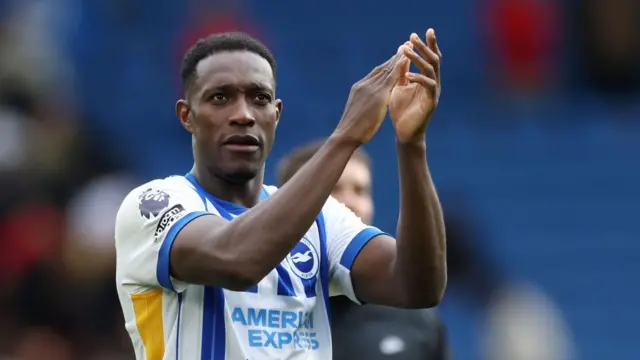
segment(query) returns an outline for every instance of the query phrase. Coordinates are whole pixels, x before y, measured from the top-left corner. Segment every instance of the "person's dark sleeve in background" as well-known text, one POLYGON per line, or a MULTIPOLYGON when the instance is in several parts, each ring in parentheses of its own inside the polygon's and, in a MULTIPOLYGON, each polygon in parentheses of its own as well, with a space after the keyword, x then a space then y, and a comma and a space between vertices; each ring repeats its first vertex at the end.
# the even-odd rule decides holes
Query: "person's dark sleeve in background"
POLYGON ((437 343, 436 347, 434 351, 434 359, 441 360, 452 360, 451 349, 449 345, 447 333, 446 328, 442 322, 438 320, 439 324, 437 334, 437 343))
POLYGON ((427 310, 419 310, 424 318, 422 325, 426 333, 431 334, 427 336, 428 342, 428 349, 425 353, 424 360, 451 360, 452 358, 451 350, 448 339, 447 329, 437 312, 433 309, 427 310))
POLYGON ((355 360, 359 359, 376 360, 450 360, 451 358, 445 327, 434 309, 420 310, 413 310, 399 309, 375 305, 356 305, 343 295, 331 299, 332 323, 332 333, 334 356, 334 360, 355 360))

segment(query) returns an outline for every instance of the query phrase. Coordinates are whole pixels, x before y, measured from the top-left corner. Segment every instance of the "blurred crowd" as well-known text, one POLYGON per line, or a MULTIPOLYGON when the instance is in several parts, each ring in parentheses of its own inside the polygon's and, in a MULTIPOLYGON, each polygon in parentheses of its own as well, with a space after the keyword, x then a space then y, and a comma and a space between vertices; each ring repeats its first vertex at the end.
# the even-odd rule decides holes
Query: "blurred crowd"
POLYGON ((72 92, 72 66, 54 35, 55 2, 4 2, 0 15, 0 189, 0 247, 0 324, 2 336, 0 355, 14 355, 16 359, 75 359, 80 354, 108 352, 130 353, 123 332, 120 309, 113 288, 114 269, 112 219, 122 197, 132 186, 130 180, 111 164, 108 155, 94 148, 83 132, 83 121, 72 92))
MULTIPOLYGON (((99 93, 77 85, 93 81, 89 78, 78 79, 78 69, 86 65, 65 51, 83 15, 75 1, 14 1, 0 0, 0 249, 0 359, 23 360, 132 359, 131 345, 124 328, 114 283, 113 218, 124 195, 142 179, 155 175, 156 169, 142 169, 135 160, 125 161, 113 149, 121 146, 134 150, 136 144, 119 144, 119 137, 100 134, 105 121, 98 121, 83 99, 99 93)), ((640 2, 629 0, 569 0, 564 8, 556 1, 532 0, 478 0, 472 6, 482 9, 479 24, 492 81, 486 83, 494 95, 511 105, 554 94, 588 91, 598 93, 621 109, 633 107, 640 85, 640 2), (565 43, 574 43, 576 52, 565 54, 565 43)), ((474 269, 476 250, 471 250, 450 260, 452 282, 465 290, 464 299, 478 299, 474 306, 488 314, 487 351, 484 358, 495 360, 550 360, 571 358, 570 332, 556 307, 540 288, 523 279, 515 279, 489 264, 474 269), (539 357, 522 357, 523 350, 539 357)), ((240 2, 188 1, 185 12, 191 25, 177 32, 178 53, 184 51, 195 39, 212 32, 240 29, 257 35, 265 24, 245 22, 240 2)), ((119 32, 133 28, 148 2, 109 0, 104 7, 118 13, 119 32)), ((451 213, 450 237, 464 232, 461 242, 480 249, 482 245, 478 230, 470 212, 451 213)), ((107 94, 90 100, 106 106, 119 106, 107 94)), ((445 54, 455 43, 443 45, 445 54)), ((178 63, 175 56, 172 60, 176 75, 178 63)), ((163 39, 143 39, 151 43, 163 39)))

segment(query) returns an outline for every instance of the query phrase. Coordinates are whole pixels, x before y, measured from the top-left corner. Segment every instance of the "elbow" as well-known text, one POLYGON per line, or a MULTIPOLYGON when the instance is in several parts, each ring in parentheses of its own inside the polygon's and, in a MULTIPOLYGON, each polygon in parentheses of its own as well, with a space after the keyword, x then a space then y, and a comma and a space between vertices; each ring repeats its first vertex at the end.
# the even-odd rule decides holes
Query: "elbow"
POLYGON ((190 283, 208 286, 221 287, 233 291, 245 291, 258 284, 266 275, 257 264, 246 261, 245 257, 216 249, 215 250, 198 248, 196 249, 185 248, 183 249, 173 249, 171 258, 173 275, 181 280, 190 283))
POLYGON ((430 308, 438 306, 441 302, 444 296, 445 291, 446 287, 446 280, 443 285, 434 287, 434 288, 424 300, 423 298, 423 304, 424 308, 430 308))
POLYGON ((423 300, 423 304, 427 308, 435 307, 440 304, 444 296, 446 290, 447 284, 447 276, 446 267, 441 271, 436 272, 434 277, 431 282, 425 297, 423 300))
POLYGON ((218 264, 215 269, 210 269, 209 273, 205 276, 199 275, 196 280, 195 277, 192 282, 208 286, 221 287, 233 291, 245 291, 257 285, 262 280, 252 272, 232 263, 228 263, 226 264, 218 264))
POLYGON ((264 257, 258 255, 251 252, 243 251, 237 251, 234 250, 226 252, 221 251, 217 252, 217 261, 220 270, 219 283, 223 283, 224 288, 234 291, 245 291, 257 285, 276 267, 264 261, 264 257), (222 256, 219 254, 225 254, 222 256))
POLYGON ((222 275, 220 279, 224 281, 218 281, 218 283, 222 283, 222 287, 234 291, 245 291, 257 285, 266 275, 265 273, 254 264, 248 264, 244 261, 228 261, 224 266, 225 270, 221 271, 222 275))
POLYGON ((237 272, 229 273, 225 282, 226 283, 223 287, 229 290, 238 292, 247 290, 257 285, 261 280, 254 276, 246 272, 238 271, 237 272))
POLYGON ((443 293, 430 291, 426 291, 422 294, 415 296, 413 296, 405 300, 402 307, 408 309, 426 309, 435 307, 439 305, 443 297, 443 293))
POLYGON ((413 309, 424 309, 436 307, 441 303, 445 293, 447 281, 446 274, 444 276, 440 277, 436 280, 428 283, 427 285, 416 291, 412 291, 405 297, 402 308, 413 309))

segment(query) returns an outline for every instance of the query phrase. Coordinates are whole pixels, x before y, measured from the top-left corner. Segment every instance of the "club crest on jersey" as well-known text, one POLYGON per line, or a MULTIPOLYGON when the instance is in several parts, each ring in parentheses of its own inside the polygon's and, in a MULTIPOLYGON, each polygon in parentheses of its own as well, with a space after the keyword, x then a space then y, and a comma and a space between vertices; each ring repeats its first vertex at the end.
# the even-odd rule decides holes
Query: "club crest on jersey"
POLYGON ((302 238, 300 242, 296 246, 289 254, 287 258, 288 263, 293 273, 303 279, 310 279, 317 275, 319 267, 319 256, 313 244, 306 238, 302 238))
POLYGON ((159 215, 164 209, 168 207, 170 198, 169 194, 165 193, 166 192, 159 190, 155 190, 150 188, 145 191, 139 196, 139 208, 141 216, 147 219, 150 219, 159 215))

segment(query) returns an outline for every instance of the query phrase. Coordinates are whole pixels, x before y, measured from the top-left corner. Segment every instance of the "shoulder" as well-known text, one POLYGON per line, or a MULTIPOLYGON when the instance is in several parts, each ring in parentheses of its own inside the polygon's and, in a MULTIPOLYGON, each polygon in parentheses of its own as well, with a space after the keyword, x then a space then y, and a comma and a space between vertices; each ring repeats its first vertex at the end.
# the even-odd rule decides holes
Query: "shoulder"
POLYGON ((202 202, 190 182, 181 176, 172 176, 165 178, 152 180, 137 187, 130 191, 124 199, 120 207, 116 217, 116 237, 119 231, 124 231, 131 230, 131 227, 137 227, 144 223, 151 222, 159 218, 160 215, 172 207, 179 206, 184 210, 184 208, 194 206, 191 204, 201 204, 202 202))
POLYGON ((135 188, 129 192, 121 204, 120 211, 125 210, 133 205, 141 211, 143 216, 149 217, 148 213, 153 214, 156 208, 162 209, 163 205, 167 205, 173 197, 190 197, 197 196, 194 188, 184 177, 178 176, 173 176, 165 178, 152 180, 135 188))
POLYGON ((175 175, 160 179, 155 179, 145 183, 137 187, 130 192, 130 195, 135 194, 139 195, 143 193, 155 192, 190 193, 195 192, 195 189, 191 183, 183 176, 179 176, 175 175))

